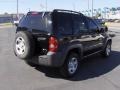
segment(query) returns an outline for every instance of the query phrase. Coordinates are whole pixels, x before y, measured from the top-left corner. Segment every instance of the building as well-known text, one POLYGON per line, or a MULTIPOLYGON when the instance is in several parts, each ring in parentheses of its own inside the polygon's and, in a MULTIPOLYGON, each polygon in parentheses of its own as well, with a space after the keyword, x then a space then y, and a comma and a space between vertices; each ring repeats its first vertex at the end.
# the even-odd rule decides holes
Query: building
POLYGON ((12 16, 10 15, 4 14, 6 15, 0 15, 0 23, 7 23, 12 21, 12 16))
MULTIPOLYGON (((18 20, 18 19, 16 14, 1 14, 0 17, 0 23, 14 23, 12 22, 18 20)), ((19 14, 20 19, 23 15, 24 17, 24 14, 19 14)))
POLYGON ((112 12, 108 14, 107 15, 107 19, 120 19, 120 11, 117 11, 113 13, 112 12))

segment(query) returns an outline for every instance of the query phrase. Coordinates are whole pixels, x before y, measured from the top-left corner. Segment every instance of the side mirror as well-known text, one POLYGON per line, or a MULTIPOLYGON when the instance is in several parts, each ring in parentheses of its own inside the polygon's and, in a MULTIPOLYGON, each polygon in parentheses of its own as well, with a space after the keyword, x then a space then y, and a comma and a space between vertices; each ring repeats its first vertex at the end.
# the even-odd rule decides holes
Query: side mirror
POLYGON ((99 31, 101 31, 99 27, 97 27, 96 32, 99 33, 101 32, 99 31))

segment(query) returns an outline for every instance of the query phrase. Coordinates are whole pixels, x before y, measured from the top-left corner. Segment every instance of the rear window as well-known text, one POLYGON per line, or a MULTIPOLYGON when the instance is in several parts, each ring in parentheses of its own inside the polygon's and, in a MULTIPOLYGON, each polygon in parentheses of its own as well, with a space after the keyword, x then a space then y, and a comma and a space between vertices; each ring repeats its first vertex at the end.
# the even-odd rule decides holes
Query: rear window
POLYGON ((20 20, 19 27, 24 27, 37 30, 50 32, 52 27, 52 25, 51 14, 46 12, 47 13, 40 12, 42 13, 29 13, 20 20))

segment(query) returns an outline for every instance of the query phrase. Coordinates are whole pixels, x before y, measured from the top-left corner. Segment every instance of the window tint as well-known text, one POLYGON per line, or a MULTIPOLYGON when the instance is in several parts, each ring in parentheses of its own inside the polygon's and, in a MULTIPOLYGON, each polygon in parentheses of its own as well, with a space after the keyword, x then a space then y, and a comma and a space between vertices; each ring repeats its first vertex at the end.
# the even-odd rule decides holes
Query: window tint
POLYGON ((96 19, 93 21, 95 21, 97 25, 102 26, 103 26, 102 21, 101 19, 96 19))
POLYGON ((90 31, 93 31, 97 29, 97 25, 95 23, 92 19, 88 19, 88 22, 90 31))
POLYGON ((34 29, 44 31, 48 31, 49 33, 51 28, 52 24, 51 26, 52 22, 49 14, 44 14, 44 15, 43 17, 43 13, 39 13, 41 14, 34 14, 36 15, 32 14, 34 15, 30 14, 29 14, 25 16, 20 20, 20 24, 19 25, 20 27, 24 27, 34 29))
POLYGON ((67 35, 72 34, 72 30, 71 19, 71 15, 66 13, 58 13, 57 16, 57 29, 56 33, 59 34, 69 34, 67 35))
POLYGON ((73 16, 73 20, 74 28, 73 26, 74 30, 74 34, 84 33, 88 32, 87 26, 85 21, 84 17, 78 16, 73 16))

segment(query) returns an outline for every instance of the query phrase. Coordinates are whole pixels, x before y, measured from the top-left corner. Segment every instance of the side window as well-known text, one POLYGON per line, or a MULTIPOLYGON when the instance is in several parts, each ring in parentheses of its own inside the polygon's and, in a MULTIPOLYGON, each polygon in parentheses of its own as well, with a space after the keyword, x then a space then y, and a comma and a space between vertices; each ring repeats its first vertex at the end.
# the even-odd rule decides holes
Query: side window
POLYGON ((57 18, 57 31, 56 32, 60 34, 67 34, 65 35, 69 34, 67 35, 72 34, 72 30, 71 19, 71 15, 69 14, 62 13, 58 13, 57 18))
POLYGON ((87 26, 85 20, 84 21, 83 17, 77 16, 75 17, 73 17, 73 21, 74 27, 73 26, 74 30, 74 34, 77 34, 84 33, 88 32, 87 26))
POLYGON ((88 22, 89 26, 90 32, 94 32, 97 28, 97 26, 93 20, 91 19, 90 18, 88 22))

